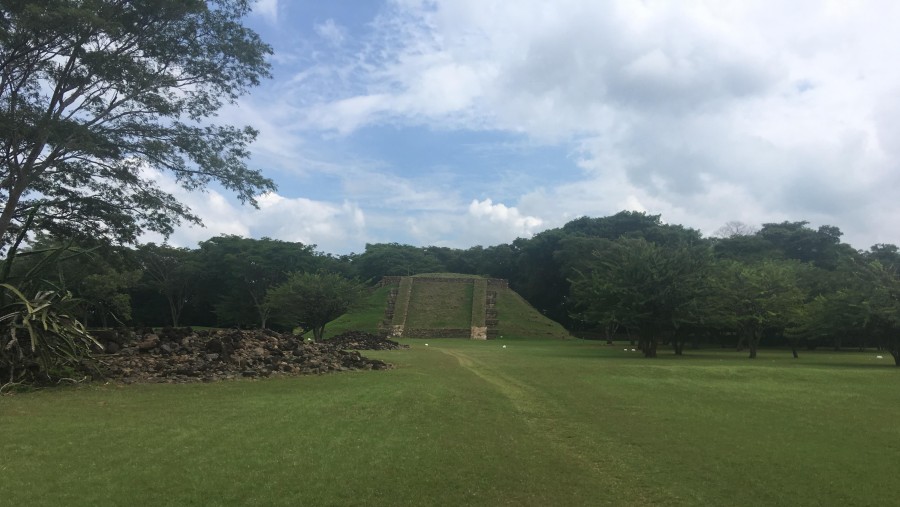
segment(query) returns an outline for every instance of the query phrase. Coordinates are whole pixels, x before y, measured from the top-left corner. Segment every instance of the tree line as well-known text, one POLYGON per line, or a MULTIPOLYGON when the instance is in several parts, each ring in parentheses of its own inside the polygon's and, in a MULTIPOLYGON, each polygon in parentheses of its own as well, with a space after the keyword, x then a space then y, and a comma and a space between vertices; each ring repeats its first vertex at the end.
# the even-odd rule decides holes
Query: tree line
POLYGON ((828 226, 811 229, 807 222, 768 223, 755 230, 741 224, 729 224, 718 237, 704 237, 698 230, 662 222, 660 215, 624 211, 608 217, 576 219, 558 228, 505 244, 465 249, 411 246, 393 243, 367 244, 363 252, 336 256, 316 251, 315 246, 266 238, 214 237, 191 249, 151 244, 129 247, 43 237, 4 266, 9 281, 66 291, 82 301, 80 319, 89 326, 142 325, 268 327, 285 325, 272 318, 273 306, 267 294, 299 273, 327 273, 373 285, 383 276, 451 272, 503 278, 541 313, 564 324, 569 330, 597 338, 634 340, 646 356, 654 356, 660 343, 670 344, 679 355, 686 345, 703 342, 747 348, 752 358, 761 344, 788 346, 796 356, 800 347, 883 347, 899 361, 897 338, 900 334, 899 252, 895 245, 876 245, 862 252, 840 241, 841 230, 828 226))

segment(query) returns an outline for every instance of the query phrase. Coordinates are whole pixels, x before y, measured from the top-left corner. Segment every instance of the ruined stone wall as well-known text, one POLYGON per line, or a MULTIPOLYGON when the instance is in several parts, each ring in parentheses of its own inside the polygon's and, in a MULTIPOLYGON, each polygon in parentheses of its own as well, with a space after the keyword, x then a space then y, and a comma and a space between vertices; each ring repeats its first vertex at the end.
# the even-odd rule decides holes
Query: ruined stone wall
POLYGON ((402 335, 405 338, 462 338, 466 339, 470 338, 471 333, 471 329, 417 329, 404 329, 402 335))
POLYGON ((380 287, 395 285, 399 285, 402 277, 400 276, 385 276, 380 279, 379 286, 380 287))
POLYGON ((487 284, 488 288, 497 289, 504 289, 508 288, 508 280, 504 279, 487 279, 487 284))

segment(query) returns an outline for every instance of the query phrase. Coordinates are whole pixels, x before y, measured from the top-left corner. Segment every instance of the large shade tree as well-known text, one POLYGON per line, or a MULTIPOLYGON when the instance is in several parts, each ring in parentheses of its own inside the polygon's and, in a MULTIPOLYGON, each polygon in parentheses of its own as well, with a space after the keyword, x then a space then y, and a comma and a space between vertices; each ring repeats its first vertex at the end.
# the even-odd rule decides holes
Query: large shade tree
MULTIPOLYGON (((214 182, 236 193, 240 201, 255 204, 254 195, 275 189, 273 182, 245 164, 249 145, 257 133, 251 128, 212 124, 209 120, 225 103, 232 103, 269 73, 268 55, 272 50, 240 22, 250 9, 250 0, 0 0, 0 249, 9 261, 0 272, 0 281, 5 280, 19 247, 29 242, 30 232, 42 232, 58 238, 133 243, 146 230, 169 234, 180 221, 199 222, 199 218, 160 185, 158 175, 166 173, 187 190, 198 190, 214 182)), ((0 295, 5 317, 0 320, 0 334, 10 338, 0 345, 15 360, 7 363, 11 378, 30 372, 22 344, 27 331, 32 353, 39 353, 44 374, 59 364, 78 367, 80 354, 51 345, 60 341, 87 350, 81 325, 56 306, 67 299, 41 293, 31 298, 10 285, 0 295), (41 327, 29 325, 39 317, 41 327)), ((116 292, 127 284, 107 277, 93 282, 116 292)))
POLYGON ((266 57, 272 50, 240 22, 250 7, 248 0, 32 0, 28 1, 0 0, 0 204, 0 247, 11 253, 30 227, 63 236, 78 235, 132 243, 144 229, 169 234, 180 220, 197 222, 199 218, 158 184, 153 174, 169 173, 187 190, 201 189, 214 182, 235 192, 240 201, 254 203, 254 196, 274 188, 272 181, 246 166, 247 147, 257 133, 252 129, 210 124, 207 119, 269 74, 266 57))

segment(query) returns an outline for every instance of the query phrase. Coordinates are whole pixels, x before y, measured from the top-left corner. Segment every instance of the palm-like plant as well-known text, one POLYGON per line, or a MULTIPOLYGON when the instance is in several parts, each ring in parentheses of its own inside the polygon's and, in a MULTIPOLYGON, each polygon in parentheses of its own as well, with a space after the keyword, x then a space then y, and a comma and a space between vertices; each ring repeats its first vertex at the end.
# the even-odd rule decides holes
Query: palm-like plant
POLYGON ((4 303, 0 311, 0 378, 8 382, 36 382, 52 380, 64 377, 72 372, 85 369, 84 359, 89 358, 92 347, 102 348, 81 323, 67 312, 74 300, 69 293, 62 294, 52 291, 40 291, 32 298, 26 297, 19 289, 3 282, 0 286, 4 303))

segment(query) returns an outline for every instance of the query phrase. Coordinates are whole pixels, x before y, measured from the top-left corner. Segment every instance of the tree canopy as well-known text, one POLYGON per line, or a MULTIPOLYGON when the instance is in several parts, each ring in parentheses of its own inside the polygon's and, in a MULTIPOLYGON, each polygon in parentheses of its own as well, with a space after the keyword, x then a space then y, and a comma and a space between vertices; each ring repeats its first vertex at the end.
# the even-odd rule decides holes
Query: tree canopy
POLYGON ((274 318, 290 326, 299 326, 312 331, 316 341, 321 341, 324 336, 324 330, 327 323, 344 314, 361 299, 362 286, 357 282, 332 273, 302 273, 296 272, 290 274, 286 281, 269 289, 266 300, 273 311, 274 318))
POLYGON ((30 229, 71 237, 102 237, 121 242, 134 242, 144 229, 169 234, 181 220, 196 222, 200 220, 155 181, 156 173, 170 173, 186 190, 202 189, 213 181, 236 193, 240 201, 254 203, 254 195, 274 189, 274 182, 246 166, 247 146, 257 135, 253 128, 211 124, 206 120, 270 74, 266 57, 272 50, 240 22, 251 4, 246 0, 160 0, 133 2, 114 0, 2 0, 0 12, 0 203, 0 247, 9 247, 30 229))

